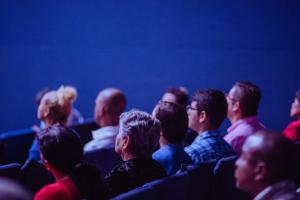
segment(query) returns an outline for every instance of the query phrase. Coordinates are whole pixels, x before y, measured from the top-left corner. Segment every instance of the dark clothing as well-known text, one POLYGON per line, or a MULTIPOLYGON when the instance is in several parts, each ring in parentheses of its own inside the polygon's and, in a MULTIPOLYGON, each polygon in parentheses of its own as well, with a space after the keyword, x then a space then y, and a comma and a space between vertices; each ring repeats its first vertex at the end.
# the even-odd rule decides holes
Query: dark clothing
POLYGON ((151 158, 135 158, 127 161, 124 161, 120 164, 113 168, 113 170, 105 177, 105 181, 107 185, 109 192, 109 196, 115 196, 122 193, 126 192, 137 187, 141 186, 146 183, 166 176, 166 173, 163 167, 157 162, 151 158))
POLYGON ((191 145, 195 139, 198 135, 198 133, 192 129, 188 128, 184 139, 182 144, 183 144, 184 147, 191 145))

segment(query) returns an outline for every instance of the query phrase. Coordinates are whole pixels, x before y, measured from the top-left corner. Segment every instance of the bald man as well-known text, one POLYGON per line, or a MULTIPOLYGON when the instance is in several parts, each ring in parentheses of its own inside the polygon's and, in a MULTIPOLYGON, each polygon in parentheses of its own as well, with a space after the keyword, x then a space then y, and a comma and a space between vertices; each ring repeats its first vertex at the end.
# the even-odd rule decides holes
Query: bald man
POLYGON ((126 105, 126 98, 122 91, 118 89, 114 88, 106 88, 99 93, 95 101, 94 115, 95 121, 99 124, 101 128, 96 130, 92 132, 93 139, 84 146, 84 150, 85 152, 94 150, 98 149, 109 148, 114 148, 116 135, 118 134, 118 126, 120 114, 125 111, 126 105))
POLYGON ((237 188, 248 192, 253 196, 254 200, 293 200, 300 199, 300 197, 296 195, 296 190, 295 181, 299 174, 299 165, 296 145, 279 134, 271 133, 265 131, 260 133, 249 136, 246 140, 242 148, 242 154, 236 162, 236 167, 235 175, 237 188))

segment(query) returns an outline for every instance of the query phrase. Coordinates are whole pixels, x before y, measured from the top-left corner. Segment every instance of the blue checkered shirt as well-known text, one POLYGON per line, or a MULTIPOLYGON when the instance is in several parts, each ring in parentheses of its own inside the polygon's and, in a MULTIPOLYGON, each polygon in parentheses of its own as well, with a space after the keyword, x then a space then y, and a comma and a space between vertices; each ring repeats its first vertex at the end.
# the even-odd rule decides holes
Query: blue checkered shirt
POLYGON ((198 165, 204 163, 204 162, 215 161, 224 157, 235 155, 234 151, 230 145, 225 141, 219 132, 220 131, 206 131, 197 136, 192 144, 184 149, 186 152, 191 158, 193 162, 193 163, 198 165))

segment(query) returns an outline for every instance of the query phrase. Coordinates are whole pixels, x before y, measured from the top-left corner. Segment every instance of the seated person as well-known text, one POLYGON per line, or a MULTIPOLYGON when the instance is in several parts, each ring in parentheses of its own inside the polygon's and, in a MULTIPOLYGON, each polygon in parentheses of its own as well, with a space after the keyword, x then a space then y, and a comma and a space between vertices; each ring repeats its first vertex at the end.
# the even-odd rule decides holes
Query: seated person
MULTIPOLYGON (((77 109, 72 106, 70 115, 68 117, 66 125, 69 126, 70 126, 82 123, 84 122, 84 119, 82 115, 77 109)), ((49 92, 52 91, 50 88, 44 88, 38 92, 35 99, 37 107, 38 105, 38 108, 44 95, 49 92)), ((42 120, 39 128, 45 128, 45 124, 42 120)), ((74 90, 75 100, 77 97, 77 92, 75 88, 73 88, 74 90)))
POLYGON ((112 169, 112 170, 105 178, 106 184, 107 184, 110 196, 114 196, 123 193, 140 186, 146 183, 166 176, 166 173, 163 167, 161 167, 159 163, 150 157, 158 144, 160 129, 160 122, 149 114, 141 111, 133 110, 123 113, 120 117, 120 129, 116 139, 115 151, 121 156, 123 162, 112 169))
MULTIPOLYGON (((72 105, 76 98, 76 92, 75 88, 67 86, 66 87, 62 86, 57 90, 54 90, 47 93, 43 96, 39 105, 37 115, 38 119, 39 119, 44 122, 44 128, 50 127, 52 125, 56 124, 67 125, 69 115, 70 115, 72 109, 72 105)), ((35 139, 29 151, 29 155, 28 160, 33 159, 40 161, 40 154, 37 142, 37 140, 35 139)))
POLYGON ((119 118, 121 114, 125 110, 126 106, 126 98, 122 91, 118 89, 114 88, 106 88, 99 93, 95 101, 94 116, 96 122, 101 128, 98 129, 92 132, 93 139, 87 143, 84 147, 85 152, 91 151, 99 149, 110 148, 114 149, 116 137, 119 128, 118 124, 119 122, 119 118))
POLYGON ((260 123, 257 117, 257 112, 259 107, 259 103, 261 98, 261 91, 259 87, 252 83, 247 81, 240 81, 236 82, 229 92, 227 96, 226 95, 228 106, 228 111, 227 116, 230 122, 231 122, 231 126, 227 129, 228 133, 224 138, 232 147, 238 156, 241 152, 241 149, 244 142, 247 137, 253 134, 258 131, 266 129, 262 123, 260 123))
POLYGON ((99 171, 95 168, 81 162, 83 151, 81 141, 78 134, 72 129, 59 125, 54 125, 43 130, 37 137, 42 159, 45 166, 53 175, 57 181, 44 187, 35 195, 35 200, 43 200, 62 199, 67 200, 94 199, 106 199, 106 193, 100 175, 99 171))
POLYGON ((197 91, 194 95, 192 101, 191 106, 188 107, 189 127, 191 127, 198 132, 198 135, 194 141, 190 146, 185 147, 185 150, 192 160, 194 164, 199 165, 211 161, 215 161, 225 157, 231 156, 235 154, 232 148, 223 138, 221 134, 218 130, 220 126, 226 117, 227 111, 227 104, 225 96, 222 92, 218 90, 211 90, 207 90, 197 91))
MULTIPOLYGON (((188 90, 186 88, 182 87, 171 87, 173 88, 168 88, 165 92, 162 97, 162 101, 174 103, 185 108, 188 106, 189 102, 188 90)), ((182 142, 183 144, 183 146, 189 146, 194 140, 197 137, 198 133, 190 127, 189 127, 186 132, 185 137, 182 142)))
POLYGON ((278 134, 265 131, 249 136, 246 140, 242 148, 242 154, 236 162, 235 179, 236 177, 236 187, 250 193, 255 200, 300 200, 300 195, 296 196, 296 188, 294 180, 299 174, 299 154, 297 154, 297 146, 287 139, 278 134))
POLYGON ((161 130, 159 142, 161 148, 152 154, 152 158, 157 161, 166 169, 167 175, 171 175, 177 172, 180 168, 182 164, 191 164, 191 159, 184 150, 182 145, 182 141, 184 138, 186 131, 188 127, 188 118, 185 107, 181 107, 176 104, 168 102, 160 101, 156 106, 153 112, 153 116, 157 118, 161 123, 161 130))
POLYGON ((290 112, 290 116, 296 120, 292 122, 291 122, 283 132, 283 135, 288 138, 295 142, 300 141, 300 91, 299 89, 296 93, 296 96, 293 103, 292 104, 290 112))

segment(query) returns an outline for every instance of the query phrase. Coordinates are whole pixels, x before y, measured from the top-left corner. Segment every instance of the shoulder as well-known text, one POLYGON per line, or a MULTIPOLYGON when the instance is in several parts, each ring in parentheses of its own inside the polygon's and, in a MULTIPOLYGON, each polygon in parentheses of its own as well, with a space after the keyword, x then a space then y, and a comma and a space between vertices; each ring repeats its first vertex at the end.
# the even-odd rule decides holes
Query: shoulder
POLYGON ((51 184, 50 184, 44 187, 35 195, 34 199, 37 200, 44 200, 59 199, 62 189, 62 188, 59 184, 55 183, 51 184))

